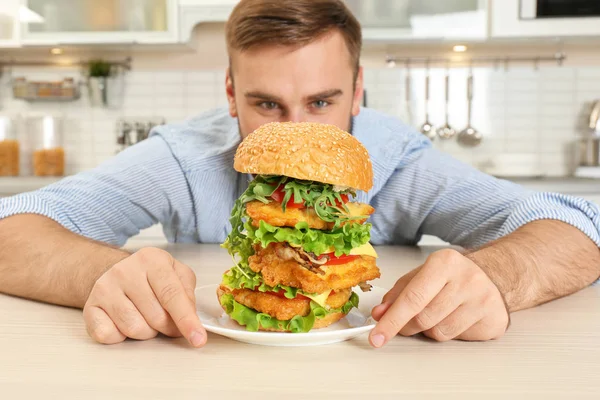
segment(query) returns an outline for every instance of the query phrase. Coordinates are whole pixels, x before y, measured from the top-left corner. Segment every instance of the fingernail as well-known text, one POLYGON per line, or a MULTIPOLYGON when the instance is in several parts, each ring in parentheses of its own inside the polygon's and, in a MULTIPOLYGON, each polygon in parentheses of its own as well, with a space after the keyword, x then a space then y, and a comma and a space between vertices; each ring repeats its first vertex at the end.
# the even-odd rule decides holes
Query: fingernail
POLYGON ((385 337, 381 334, 376 334, 371 338, 371 342, 374 347, 378 348, 382 346, 384 346, 383 345, 385 341, 385 337))
POLYGON ((190 341, 194 347, 198 347, 202 345, 204 342, 204 337, 205 339, 204 333, 203 333, 199 331, 193 331, 191 335, 190 336, 190 341))

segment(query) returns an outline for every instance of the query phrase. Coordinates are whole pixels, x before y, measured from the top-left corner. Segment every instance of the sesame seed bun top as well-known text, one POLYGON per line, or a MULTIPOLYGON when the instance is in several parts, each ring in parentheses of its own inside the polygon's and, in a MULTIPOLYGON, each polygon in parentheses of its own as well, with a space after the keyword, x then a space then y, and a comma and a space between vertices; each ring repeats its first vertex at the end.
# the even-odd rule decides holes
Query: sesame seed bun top
POLYGON ((303 180, 310 180, 367 191, 373 187, 373 171, 368 151, 357 139, 348 133, 332 125, 313 123, 299 123, 287 122, 265 124, 249 135, 238 147, 234 161, 234 168, 239 172, 263 175, 281 175, 303 180))

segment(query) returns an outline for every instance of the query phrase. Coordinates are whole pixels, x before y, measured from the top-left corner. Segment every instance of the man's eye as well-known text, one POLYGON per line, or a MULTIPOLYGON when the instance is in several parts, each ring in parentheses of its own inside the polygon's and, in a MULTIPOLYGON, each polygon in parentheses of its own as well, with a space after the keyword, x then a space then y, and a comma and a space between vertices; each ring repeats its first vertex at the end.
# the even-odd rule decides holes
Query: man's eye
POLYGON ((322 100, 317 100, 312 103, 312 106, 319 109, 327 107, 330 104, 326 101, 322 100))
POLYGON ((278 104, 274 102, 263 102, 259 104, 260 107, 267 110, 272 110, 278 108, 278 104))

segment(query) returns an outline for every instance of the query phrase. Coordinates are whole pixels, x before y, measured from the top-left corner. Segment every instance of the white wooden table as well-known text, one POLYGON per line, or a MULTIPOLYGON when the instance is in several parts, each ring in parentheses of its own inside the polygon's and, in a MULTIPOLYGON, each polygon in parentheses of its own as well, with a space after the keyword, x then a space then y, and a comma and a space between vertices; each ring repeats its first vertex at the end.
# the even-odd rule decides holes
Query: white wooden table
MULTIPOLYGON (((350 341, 328 346, 293 348, 262 347, 244 344, 211 334, 205 348, 197 350, 189 347, 183 339, 158 338, 147 342, 129 341, 111 346, 98 345, 87 336, 80 311, 53 306, 0 295, 0 399, 200 399, 334 399, 338 398, 381 399, 390 398, 407 399, 427 397, 491 399, 541 398, 548 399, 585 398, 600 399, 600 287, 596 286, 538 308, 514 314, 510 332, 499 341, 475 343, 459 342, 437 343, 421 337, 406 338, 397 337, 382 349, 374 350, 369 346, 365 335, 350 341)), ((218 283, 230 260, 224 249, 211 245, 176 245, 165 247, 179 259, 194 268, 198 276, 198 285, 218 283)), ((387 289, 402 274, 419 265, 434 248, 387 248, 378 248, 382 278, 374 283, 387 289)))

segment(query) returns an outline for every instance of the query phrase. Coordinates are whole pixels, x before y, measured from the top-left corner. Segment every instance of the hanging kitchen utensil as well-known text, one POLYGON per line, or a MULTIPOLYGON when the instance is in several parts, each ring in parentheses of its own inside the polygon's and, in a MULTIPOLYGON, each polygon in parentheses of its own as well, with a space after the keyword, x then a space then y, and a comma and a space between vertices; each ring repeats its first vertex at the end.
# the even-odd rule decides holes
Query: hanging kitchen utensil
POLYGON ((449 104, 450 82, 450 70, 448 65, 446 69, 445 84, 445 124, 437 130, 437 135, 442 139, 448 140, 453 138, 456 134, 456 130, 449 125, 449 104))
POLYGON ((433 126, 429 120, 429 114, 430 92, 430 71, 429 60, 427 60, 426 66, 425 89, 425 121, 422 126, 420 130, 422 134, 426 136, 431 140, 435 139, 436 133, 433 126))
POLYGON ((482 140, 482 134, 472 127, 471 123, 472 117, 472 111, 473 91, 474 81, 472 65, 469 70, 469 74, 467 82, 468 115, 467 122, 467 127, 458 134, 457 140, 460 145, 464 147, 474 147, 480 144, 482 140))

